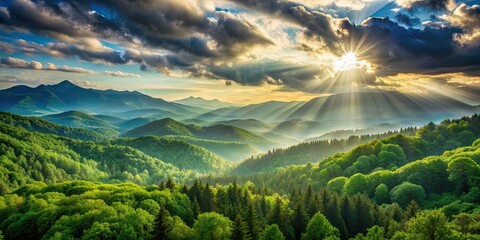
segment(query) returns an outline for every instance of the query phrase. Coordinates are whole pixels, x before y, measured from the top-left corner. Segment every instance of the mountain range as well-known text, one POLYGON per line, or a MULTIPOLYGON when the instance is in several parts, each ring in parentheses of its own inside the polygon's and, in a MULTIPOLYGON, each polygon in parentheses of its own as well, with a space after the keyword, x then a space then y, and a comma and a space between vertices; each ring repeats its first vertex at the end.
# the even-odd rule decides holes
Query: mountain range
POLYGON ((158 98, 154 98, 136 91, 99 90, 82 88, 66 80, 55 85, 41 85, 34 88, 21 85, 0 91, 0 110, 23 115, 34 115, 67 126, 94 129, 111 129, 122 134, 153 121, 168 118, 187 124, 193 124, 199 127, 226 125, 241 128, 264 138, 273 139, 290 144, 340 129, 373 129, 386 124, 392 127, 389 130, 407 126, 419 126, 429 121, 439 121, 446 118, 456 118, 477 112, 479 108, 446 96, 430 94, 409 94, 391 91, 379 91, 344 93, 314 98, 309 101, 294 101, 288 102, 272 101, 242 106, 237 106, 217 100, 208 100, 196 97, 190 97, 172 102, 158 98))
POLYGON ((106 90, 88 89, 80 87, 66 80, 54 85, 40 85, 34 88, 22 85, 12 87, 8 89, 0 90, 0 110, 25 115, 41 115, 49 113, 55 113, 72 110, 97 113, 120 112, 129 110, 155 108, 173 112, 180 114, 194 114, 206 111, 202 109, 183 105, 148 96, 136 91, 124 91, 106 90))
POLYGON ((219 99, 214 99, 208 100, 200 97, 196 97, 190 96, 190 97, 173 101, 173 102, 178 103, 184 105, 197 107, 204 108, 212 110, 220 108, 229 107, 235 106, 235 104, 223 102, 218 100, 219 99))

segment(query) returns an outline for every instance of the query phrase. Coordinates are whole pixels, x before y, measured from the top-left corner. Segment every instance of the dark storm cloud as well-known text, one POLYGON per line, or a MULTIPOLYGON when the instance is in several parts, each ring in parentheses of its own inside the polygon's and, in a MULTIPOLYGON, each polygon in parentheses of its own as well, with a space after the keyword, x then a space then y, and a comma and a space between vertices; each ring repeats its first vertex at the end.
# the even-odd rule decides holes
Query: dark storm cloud
POLYGON ((306 28, 305 34, 310 37, 315 38, 322 42, 333 51, 338 49, 339 34, 335 29, 334 19, 331 15, 318 11, 312 10, 298 3, 280 0, 264 0, 260 1, 254 0, 231 0, 231 1, 257 11, 264 12, 273 16, 280 17, 306 28))
POLYGON ((400 6, 407 9, 413 10, 418 8, 422 8, 432 10, 448 10, 454 7, 455 5, 455 1, 453 0, 396 0, 396 3, 400 6))
POLYGON ((478 72, 478 67, 480 67, 480 49, 478 46, 462 45, 455 40, 455 36, 462 33, 462 29, 454 27, 445 27, 433 28, 428 26, 422 29, 405 28, 387 18, 370 18, 358 26, 353 25, 348 22, 344 22, 342 27, 350 34, 342 40, 347 41, 359 42, 364 38, 363 45, 371 47, 364 57, 378 66, 377 70, 377 74, 384 75, 394 75, 400 73, 425 73, 434 74, 454 72, 462 72, 471 73, 478 72))
POLYGON ((284 84, 293 86, 304 81, 310 80, 318 70, 313 72, 309 71, 307 66, 280 61, 263 61, 255 64, 245 64, 232 67, 224 66, 210 66, 209 70, 220 78, 231 79, 243 85, 253 85, 253 86, 265 84, 284 84))
MULTIPOLYGON (((257 45, 270 45, 274 44, 256 25, 235 15, 218 12, 212 20, 204 10, 192 1, 179 1, 173 0, 155 1, 151 0, 139 1, 122 0, 86 1, 73 0, 60 2, 54 1, 44 1, 16 0, 7 9, 3 8, 0 12, 0 26, 6 30, 23 29, 59 40, 80 45, 80 48, 94 48, 99 46, 84 46, 85 42, 80 41, 87 38, 100 39, 130 45, 142 45, 142 47, 167 50, 189 60, 194 60, 198 57, 212 59, 231 58, 239 55, 257 45), (91 10, 91 5, 102 6, 108 14, 104 15, 91 10)), ((72 49, 61 49, 65 53, 69 51, 78 53, 72 49)), ((88 56, 82 57, 88 61, 88 56)))
POLYGON ((409 27, 411 27, 416 26, 421 24, 421 22, 419 18, 414 16, 410 16, 406 14, 400 13, 398 13, 395 17, 395 18, 398 22, 403 24, 409 27))

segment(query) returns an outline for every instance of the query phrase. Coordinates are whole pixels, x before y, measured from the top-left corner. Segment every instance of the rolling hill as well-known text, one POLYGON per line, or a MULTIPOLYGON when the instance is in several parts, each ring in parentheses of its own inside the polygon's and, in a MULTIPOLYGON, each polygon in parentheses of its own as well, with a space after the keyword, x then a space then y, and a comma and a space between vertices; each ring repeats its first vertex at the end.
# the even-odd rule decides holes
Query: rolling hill
POLYGON ((95 129, 98 128, 107 128, 114 129, 117 127, 107 121, 97 117, 78 111, 68 111, 62 113, 42 116, 43 119, 59 124, 66 126, 81 128, 95 129))
POLYGON ((215 154, 204 148, 196 145, 194 145, 182 140, 169 138, 162 138, 154 136, 147 136, 133 139, 118 139, 112 142, 112 144, 128 146, 139 150, 152 157, 163 160, 164 162, 169 163, 181 169, 189 169, 204 173, 207 172, 217 171, 228 168, 231 165, 226 161, 215 154))
POLYGON ((157 120, 129 131, 122 135, 125 137, 138 137, 151 135, 156 136, 176 135, 185 136, 189 136, 204 139, 224 141, 248 143, 261 149, 268 149, 275 145, 275 143, 269 140, 245 130, 237 127, 226 125, 214 125, 207 127, 201 127, 193 124, 187 125, 169 118, 164 118, 166 119, 157 120))
POLYGON ((106 136, 102 133, 97 132, 85 129, 79 128, 68 127, 50 122, 39 118, 31 117, 26 117, 9 113, 4 112, 0 112, 0 122, 6 124, 21 127, 29 131, 49 134, 53 134, 70 138, 91 141, 103 141, 107 139, 112 138, 110 135, 106 136))

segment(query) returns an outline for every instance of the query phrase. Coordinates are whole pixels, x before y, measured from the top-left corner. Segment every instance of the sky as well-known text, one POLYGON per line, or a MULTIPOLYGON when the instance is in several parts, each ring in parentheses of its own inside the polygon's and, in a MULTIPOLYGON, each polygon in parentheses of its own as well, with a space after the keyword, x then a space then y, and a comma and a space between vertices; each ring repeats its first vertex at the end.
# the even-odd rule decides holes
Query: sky
POLYGON ((272 100, 297 101, 338 93, 382 90, 447 95, 471 104, 480 104, 480 0, 468 1, 442 0, 324 0, 320 1, 306 0, 288 1, 276 0, 104 0, 2 0, 0 4, 0 89, 20 84, 35 86, 41 84, 53 84, 67 79, 81 86, 102 89, 135 90, 157 97, 172 100, 193 96, 245 104, 272 100))

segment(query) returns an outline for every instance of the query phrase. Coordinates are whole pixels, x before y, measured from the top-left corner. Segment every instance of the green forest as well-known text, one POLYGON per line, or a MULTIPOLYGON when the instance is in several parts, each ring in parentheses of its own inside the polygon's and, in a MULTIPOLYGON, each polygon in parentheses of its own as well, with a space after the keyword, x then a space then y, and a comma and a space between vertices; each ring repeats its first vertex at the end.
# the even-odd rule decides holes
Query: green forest
POLYGON ((348 138, 305 142, 286 148, 277 149, 236 162, 231 160, 245 155, 243 151, 259 152, 247 142, 253 143, 264 140, 233 128, 245 141, 215 135, 211 128, 196 128, 196 135, 174 136, 167 134, 158 136, 116 137, 92 130, 64 126, 41 119, 0 113, 0 239, 219 239, 246 240, 273 239, 300 240, 317 239, 396 240, 413 239, 480 239, 480 115, 474 115, 454 120, 444 120, 437 124, 431 123, 419 128, 412 127, 380 134, 363 135, 348 138))

